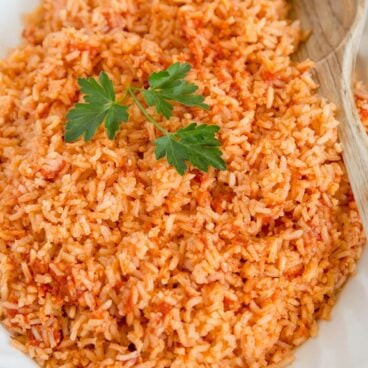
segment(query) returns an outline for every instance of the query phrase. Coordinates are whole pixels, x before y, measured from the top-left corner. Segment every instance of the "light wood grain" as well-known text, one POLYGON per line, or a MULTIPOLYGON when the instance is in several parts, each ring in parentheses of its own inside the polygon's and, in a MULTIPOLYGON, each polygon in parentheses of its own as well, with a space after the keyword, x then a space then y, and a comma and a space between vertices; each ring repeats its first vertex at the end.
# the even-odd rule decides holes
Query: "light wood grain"
POLYGON ((368 9, 368 0, 294 0, 293 5, 296 15, 301 21, 304 29, 312 30, 312 37, 303 45, 298 53, 298 58, 303 59, 309 58, 316 62, 317 78, 320 85, 320 93, 338 107, 339 135, 343 150, 343 156, 354 195, 361 217, 366 234, 368 237, 368 137, 360 121, 355 105, 352 90, 352 76, 368 9))

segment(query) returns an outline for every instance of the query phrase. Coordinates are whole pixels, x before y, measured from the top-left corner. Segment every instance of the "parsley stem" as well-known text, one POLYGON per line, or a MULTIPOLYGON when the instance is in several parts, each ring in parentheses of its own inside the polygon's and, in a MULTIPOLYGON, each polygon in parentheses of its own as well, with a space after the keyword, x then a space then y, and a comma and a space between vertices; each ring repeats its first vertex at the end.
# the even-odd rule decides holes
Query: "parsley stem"
POLYGON ((135 103, 139 109, 147 119, 148 120, 160 131, 164 134, 169 136, 169 132, 160 125, 146 110, 138 99, 135 93, 131 87, 128 87, 127 92, 128 93, 130 94, 133 99, 135 103))
POLYGON ((126 100, 128 96, 128 92, 126 91, 122 98, 120 98, 117 102, 117 104, 121 105, 126 100))

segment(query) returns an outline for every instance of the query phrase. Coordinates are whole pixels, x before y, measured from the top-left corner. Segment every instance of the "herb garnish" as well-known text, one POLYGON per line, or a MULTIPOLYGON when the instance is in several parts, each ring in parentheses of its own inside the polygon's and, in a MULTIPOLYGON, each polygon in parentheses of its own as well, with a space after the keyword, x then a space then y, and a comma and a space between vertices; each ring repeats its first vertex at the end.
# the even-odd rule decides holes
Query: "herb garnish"
POLYGON ((128 106, 124 106, 115 101, 115 94, 112 82, 109 78, 106 73, 102 72, 99 77, 99 83, 93 78, 80 78, 78 81, 81 91, 84 95, 85 103, 77 103, 73 109, 67 115, 68 122, 66 126, 65 141, 71 143, 83 135, 85 141, 89 141, 96 132, 100 124, 104 121, 107 134, 110 139, 114 139, 116 134, 119 129, 119 125, 122 121, 127 122, 129 117, 128 111, 128 106))
POLYGON ((129 118, 128 105, 121 104, 130 97, 144 115, 163 135, 154 141, 156 159, 167 158, 169 164, 175 167, 178 173, 182 176, 187 171, 187 161, 202 171, 207 172, 209 166, 222 170, 226 169, 225 163, 221 156, 220 144, 215 135, 220 128, 215 125, 193 123, 173 133, 169 132, 158 123, 148 112, 138 98, 138 93, 142 94, 148 106, 154 106, 159 114, 168 119, 172 116, 173 108, 173 102, 208 110, 209 106, 204 103, 204 97, 194 93, 199 89, 196 85, 184 79, 192 68, 188 63, 175 63, 165 70, 153 73, 149 77, 149 89, 128 87, 124 98, 117 102, 113 84, 105 72, 101 72, 98 81, 93 78, 81 78, 77 81, 84 96, 85 103, 77 103, 67 114, 66 132, 64 138, 66 142, 72 142, 83 136, 85 141, 90 140, 103 122, 109 139, 114 139, 122 122, 128 122, 129 118))

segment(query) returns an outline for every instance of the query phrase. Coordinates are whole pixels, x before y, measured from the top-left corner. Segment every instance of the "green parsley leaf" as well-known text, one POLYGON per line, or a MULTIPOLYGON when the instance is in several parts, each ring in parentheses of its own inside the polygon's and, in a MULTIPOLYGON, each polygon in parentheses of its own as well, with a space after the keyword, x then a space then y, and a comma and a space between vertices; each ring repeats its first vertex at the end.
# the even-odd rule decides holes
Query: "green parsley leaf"
POLYGON ((169 164, 175 167, 177 171, 180 175, 184 175, 187 169, 187 166, 185 161, 189 160, 188 148, 184 146, 177 142, 174 136, 168 135, 156 139, 154 143, 156 147, 155 154, 157 159, 159 159, 166 156, 169 164))
POLYGON ((67 120, 65 136, 64 138, 66 142, 72 142, 83 136, 84 140, 88 141, 92 138, 103 121, 105 121, 105 126, 109 139, 114 139, 119 128, 121 122, 127 122, 129 118, 128 107, 119 104, 116 100, 113 84, 105 72, 101 72, 98 81, 93 78, 81 78, 77 81, 84 96, 85 103, 78 103, 71 109, 67 115, 67 120))
POLYGON ((184 175, 187 169, 186 162, 190 162, 194 166, 202 171, 207 172, 210 165, 220 170, 226 170, 226 165, 222 157, 222 153, 219 148, 220 144, 214 134, 218 132, 219 127, 215 125, 206 125, 208 124, 199 125, 193 123, 188 126, 179 130, 174 133, 168 134, 156 139, 154 143, 156 147, 155 152, 156 159, 167 157, 168 163, 174 166, 180 175, 184 175))
POLYGON ((149 106, 155 106, 158 113, 169 119, 172 115, 173 106, 170 101, 178 102, 189 107, 193 106, 208 110, 209 106, 204 103, 204 96, 194 94, 199 89, 196 85, 188 82, 184 79, 191 69, 190 64, 177 62, 165 70, 151 74, 149 78, 149 88, 143 91, 144 98, 149 106))
POLYGON ((149 78, 149 83, 152 88, 164 88, 171 84, 171 83, 181 79, 183 79, 187 76, 191 69, 191 65, 187 63, 180 63, 178 62, 173 64, 165 70, 158 72, 152 73, 149 78))
POLYGON ((172 115, 173 105, 168 102, 163 98, 153 91, 149 90, 144 90, 143 93, 144 97, 146 101, 149 106, 156 106, 156 111, 167 118, 170 118, 172 115))
POLYGON ((109 139, 112 140, 115 138, 116 134, 119 130, 120 128, 120 124, 122 121, 127 122, 129 118, 129 116, 127 110, 128 106, 123 106, 116 103, 114 103, 108 111, 106 115, 105 122, 105 126, 107 133, 109 139))

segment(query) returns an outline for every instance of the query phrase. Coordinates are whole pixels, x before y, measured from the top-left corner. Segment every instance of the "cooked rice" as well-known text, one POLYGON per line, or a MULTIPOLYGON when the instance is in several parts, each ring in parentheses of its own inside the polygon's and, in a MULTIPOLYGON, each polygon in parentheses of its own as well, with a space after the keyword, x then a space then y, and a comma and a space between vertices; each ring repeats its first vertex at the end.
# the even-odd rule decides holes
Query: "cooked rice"
POLYGON ((310 73, 311 62, 296 64, 289 59, 300 39, 298 23, 288 20, 286 0, 43 0, 40 8, 27 18, 22 43, 0 65, 0 318, 13 337, 15 345, 45 367, 226 368, 282 367, 293 361, 293 349, 318 332, 317 319, 328 319, 338 291, 355 269, 365 239, 345 171, 338 142, 334 107, 321 99, 310 73), (104 69, 114 81, 118 94, 130 83, 144 83, 150 73, 166 67, 176 61, 187 61, 194 66, 189 78, 197 83, 211 108, 211 113, 177 106, 173 118, 162 123, 172 131, 193 121, 214 123, 222 127, 219 135, 228 169, 225 173, 211 169, 207 175, 192 168, 183 178, 165 160, 155 161, 152 143, 157 133, 133 105, 131 122, 124 124, 115 141, 108 140, 102 127, 92 142, 63 143, 65 114, 80 97, 76 78, 97 75, 104 69))

